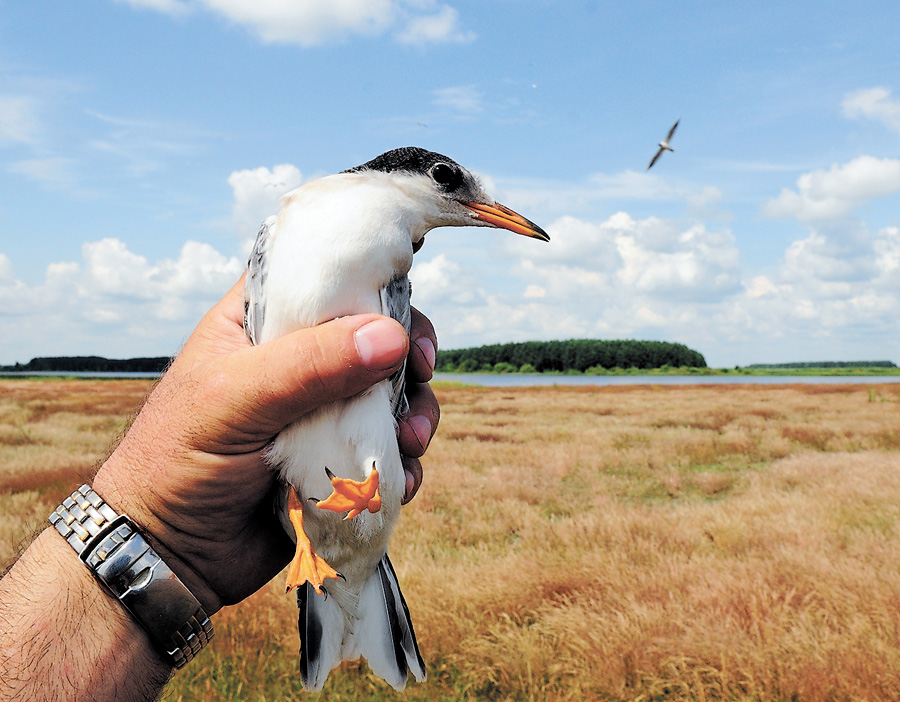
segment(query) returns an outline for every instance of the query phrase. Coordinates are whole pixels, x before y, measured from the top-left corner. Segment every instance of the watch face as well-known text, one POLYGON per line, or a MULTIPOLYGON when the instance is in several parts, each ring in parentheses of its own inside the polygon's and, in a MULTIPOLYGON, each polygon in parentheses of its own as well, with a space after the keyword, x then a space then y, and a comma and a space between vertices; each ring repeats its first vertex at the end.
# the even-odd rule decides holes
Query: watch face
POLYGON ((152 640, 177 668, 184 667, 214 636, 212 624, 199 602, 162 560, 139 531, 137 525, 126 515, 118 515, 89 485, 83 485, 56 508, 47 519, 69 543, 92 572, 111 594, 117 598, 134 620, 144 628, 152 640))

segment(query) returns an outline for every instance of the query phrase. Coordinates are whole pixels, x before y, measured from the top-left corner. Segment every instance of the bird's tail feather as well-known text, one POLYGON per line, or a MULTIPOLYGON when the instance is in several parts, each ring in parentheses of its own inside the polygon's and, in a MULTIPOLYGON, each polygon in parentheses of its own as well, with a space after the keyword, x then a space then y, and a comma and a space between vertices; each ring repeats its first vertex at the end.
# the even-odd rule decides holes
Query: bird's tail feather
POLYGON ((353 660, 362 655, 367 661, 371 669, 397 690, 404 690, 410 672, 420 682, 426 679, 425 665, 419 650, 408 608, 399 587, 393 567, 386 554, 363 586, 359 597, 358 618, 344 618, 337 597, 318 597, 308 583, 298 589, 299 622, 301 642, 300 661, 301 674, 306 690, 321 690, 330 671, 344 660, 353 660))
POLYGON ((331 670, 341 663, 341 636, 337 633, 344 630, 344 618, 337 603, 331 598, 327 598, 316 594, 311 584, 307 582, 297 588, 297 600, 299 612, 298 625, 301 644, 300 651, 300 672, 305 689, 320 692, 331 670))
POLYGON ((362 617, 357 627, 356 643, 359 653, 365 657, 372 670, 396 689, 403 690, 407 682, 408 674, 412 673, 418 682, 426 679, 425 665, 419 650, 408 608, 399 587, 396 575, 386 553, 360 592, 360 609, 362 617))

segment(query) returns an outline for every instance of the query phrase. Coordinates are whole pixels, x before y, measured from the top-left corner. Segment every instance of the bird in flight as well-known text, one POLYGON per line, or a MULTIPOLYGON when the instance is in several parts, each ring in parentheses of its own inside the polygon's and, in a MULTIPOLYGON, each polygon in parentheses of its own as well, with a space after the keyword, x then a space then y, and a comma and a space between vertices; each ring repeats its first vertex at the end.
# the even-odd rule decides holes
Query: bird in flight
MULTIPOLYGON (((389 537, 399 514, 406 483, 396 438, 397 418, 408 410, 402 369, 358 396, 328 404, 282 430, 266 451, 266 460, 278 474, 282 485, 277 508, 283 528, 296 541, 296 553, 288 569, 286 591, 296 588, 299 612, 301 678, 307 690, 321 690, 330 671, 342 662, 364 656, 374 672, 399 691, 405 687, 409 673, 422 682, 426 674, 408 609, 387 553, 389 537)), ((446 156, 415 147, 391 150, 360 166, 304 184, 280 198, 280 211, 263 222, 251 254, 244 291, 245 330, 252 343, 260 344, 293 331, 353 313, 380 313, 393 317, 409 331, 411 290, 407 273, 427 231, 442 226, 482 226, 500 228, 547 242, 550 237, 539 226, 493 200, 470 172, 446 156)))
POLYGON ((655 155, 654 155, 647 168, 648 171, 657 161, 663 153, 666 150, 674 152, 674 149, 670 148, 669 142, 672 138, 680 121, 680 119, 673 124, 664 140, 658 144, 659 148, 655 155))

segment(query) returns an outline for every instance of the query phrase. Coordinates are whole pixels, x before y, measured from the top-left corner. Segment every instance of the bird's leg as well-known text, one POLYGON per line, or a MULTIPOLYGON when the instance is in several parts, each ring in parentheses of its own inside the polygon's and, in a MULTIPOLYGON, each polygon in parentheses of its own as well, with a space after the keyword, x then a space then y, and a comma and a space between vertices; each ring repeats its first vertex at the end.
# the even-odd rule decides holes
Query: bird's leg
POLYGON ((347 511, 346 520, 357 516, 364 510, 374 513, 380 510, 382 501, 379 489, 379 474, 373 461, 373 469, 369 476, 362 482, 336 477, 326 466, 326 471, 333 487, 333 492, 327 499, 319 502, 317 507, 338 513, 347 511))
POLYGON ((296 538, 296 547, 295 554, 289 566, 286 582, 285 592, 290 592, 293 588, 308 582, 312 585, 318 594, 323 594, 322 587, 325 578, 337 578, 342 576, 336 571, 322 558, 315 551, 303 528, 303 517, 302 504, 293 486, 288 488, 288 513, 290 520, 294 527, 296 538))

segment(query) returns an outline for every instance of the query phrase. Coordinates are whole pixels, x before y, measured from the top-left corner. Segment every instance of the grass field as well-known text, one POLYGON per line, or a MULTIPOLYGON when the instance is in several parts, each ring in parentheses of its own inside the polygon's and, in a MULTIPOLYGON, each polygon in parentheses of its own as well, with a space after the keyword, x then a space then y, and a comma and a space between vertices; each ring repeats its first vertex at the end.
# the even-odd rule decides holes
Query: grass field
MULTIPOLYGON (((900 385, 744 385, 517 389, 438 386, 444 420, 425 461, 426 483, 405 511, 392 543, 392 558, 412 612, 430 679, 399 696, 355 662, 333 673, 320 700, 716 700, 825 702, 900 699, 900 385)), ((0 561, 9 562, 54 506, 104 455, 149 387, 145 381, 2 381, 0 385, 0 561)), ((167 689, 168 700, 298 700, 296 608, 276 583, 215 617, 217 639, 167 689)))

